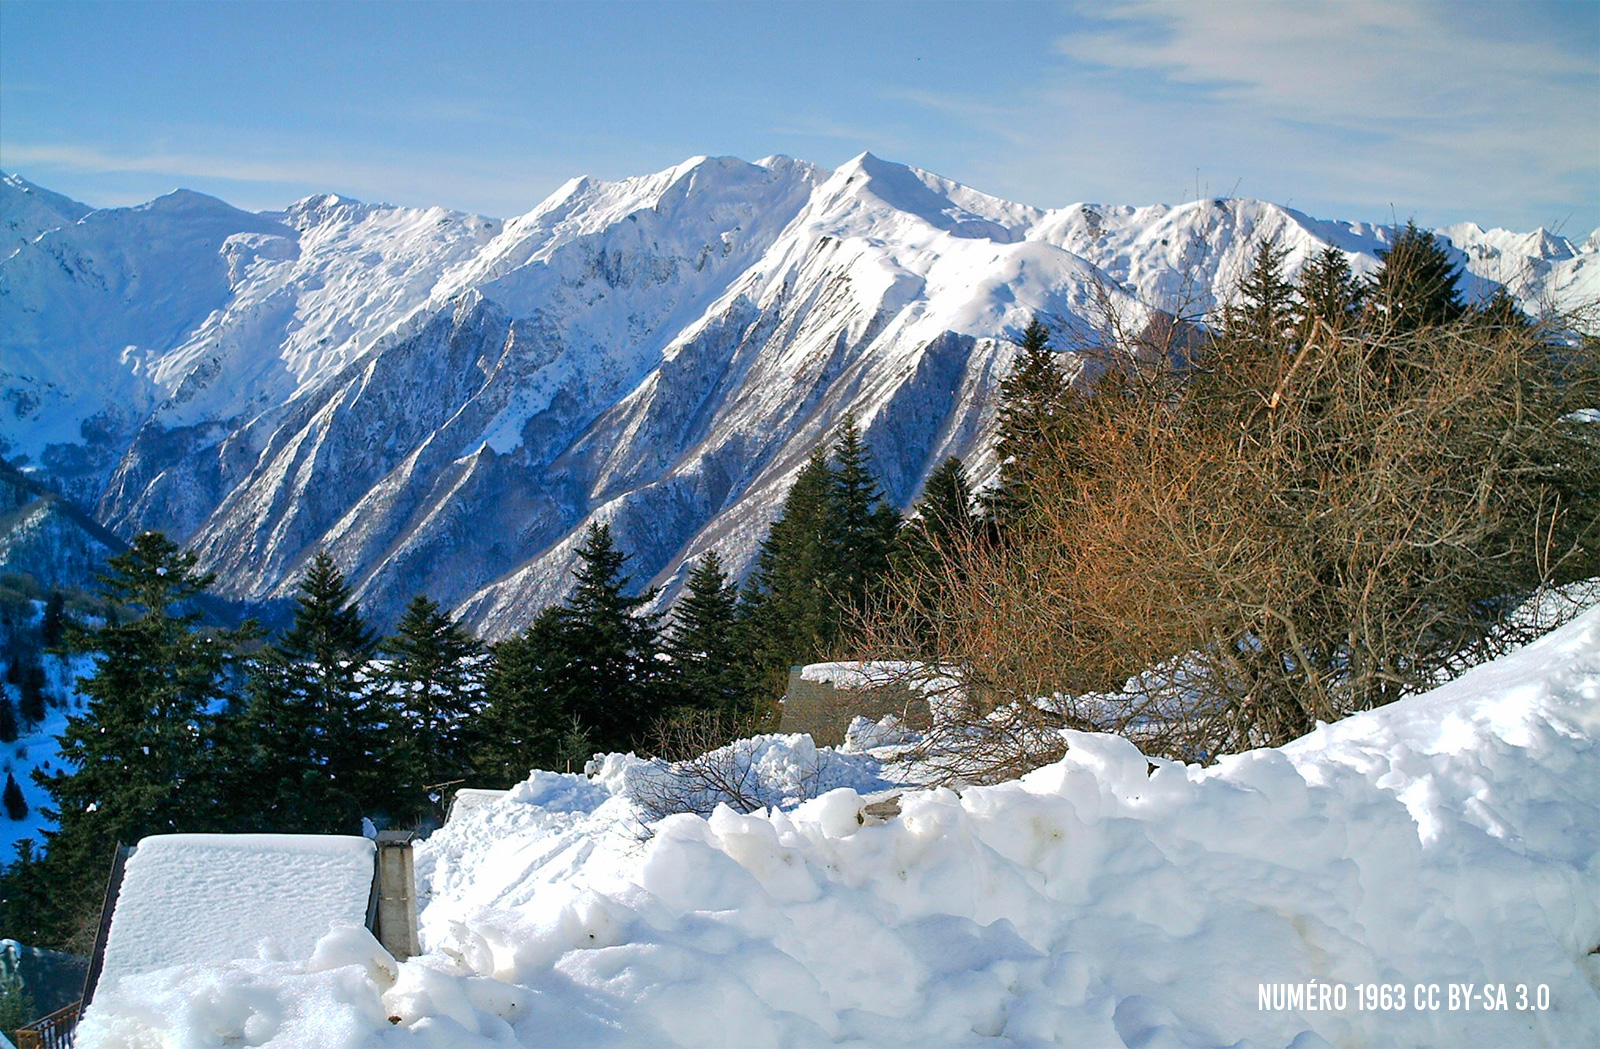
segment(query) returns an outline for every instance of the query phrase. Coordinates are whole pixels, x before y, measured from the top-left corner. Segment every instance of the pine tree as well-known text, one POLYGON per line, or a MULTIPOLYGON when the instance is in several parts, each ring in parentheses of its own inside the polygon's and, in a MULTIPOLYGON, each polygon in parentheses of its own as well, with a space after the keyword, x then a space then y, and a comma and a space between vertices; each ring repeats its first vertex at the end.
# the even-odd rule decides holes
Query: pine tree
POLYGON ((41 643, 47 651, 55 651, 64 642, 65 612, 65 595, 59 590, 52 590, 48 596, 41 624, 41 643))
POLYGON ((483 646, 431 600, 420 594, 413 599, 392 636, 382 645, 389 662, 382 675, 397 723, 390 730, 398 736, 399 773, 415 811, 423 812, 429 803, 438 805, 444 785, 466 777, 474 736, 471 721, 483 701, 483 646))
POLYGON ((751 674, 750 692, 775 696, 780 692, 789 666, 821 659, 839 644, 852 614, 864 608, 885 573, 899 522, 898 512, 882 498, 854 420, 847 416, 837 437, 832 463, 820 449, 813 453, 791 487, 782 510, 761 547, 754 570, 741 594, 740 614, 751 674))
POLYGON ((233 695, 232 667, 239 645, 253 635, 253 623, 235 631, 203 629, 193 601, 210 586, 213 576, 196 571, 196 554, 183 551, 159 532, 139 534, 128 550, 112 558, 101 583, 118 616, 98 629, 69 625, 67 641, 75 651, 97 653, 94 672, 77 683, 88 704, 85 713, 69 717, 60 739, 62 770, 33 775, 52 797, 58 830, 48 832, 43 877, 53 887, 49 913, 38 920, 61 943, 96 909, 113 845, 157 833, 221 829, 223 822, 212 743, 213 709, 233 695))
POLYGON ((737 587, 729 582, 716 551, 706 552, 689 576, 685 592, 674 606, 670 635, 665 648, 672 658, 684 702, 691 707, 738 715, 746 705, 745 655, 738 627, 737 587))
POLYGON ((1061 409, 1072 388, 1049 345, 1050 333, 1040 318, 1035 316, 1024 331, 1017 363, 1001 383, 996 452, 1001 464, 999 482, 986 498, 987 511, 1003 533, 1020 525, 1031 497, 1031 468, 1043 448, 1058 436, 1063 417, 1061 409))
POLYGON ((544 609, 523 633, 494 645, 485 680, 487 707, 479 717, 481 743, 472 755, 475 772, 493 786, 509 786, 525 778, 534 768, 567 771, 570 763, 579 768, 593 753, 593 740, 566 705, 571 696, 562 677, 570 663, 558 605, 544 609))
POLYGON ((1239 302, 1222 310, 1223 328, 1228 337, 1235 339, 1247 338, 1259 346, 1278 347, 1292 330, 1296 311, 1295 288, 1284 275, 1284 264, 1289 251, 1265 240, 1258 245, 1249 271, 1239 288, 1239 302))
POLYGON ((958 561, 982 536, 982 522, 973 512, 974 493, 966 480, 962 460, 952 456, 943 461, 929 476, 906 524, 898 534, 893 560, 903 567, 914 561, 930 568, 940 563, 958 561))
POLYGON ((3 793, 3 802, 8 818, 14 821, 19 821, 26 817, 29 811, 29 807, 20 786, 16 781, 13 774, 8 772, 3 793))
POLYGON ((245 708, 227 724, 231 770, 235 776, 229 793, 238 808, 239 826, 280 832, 301 831, 354 833, 363 814, 380 810, 394 797, 384 733, 387 715, 369 677, 378 639, 366 626, 344 578, 329 554, 316 553, 301 583, 294 624, 252 665, 245 708))
POLYGON ((1336 331, 1341 331, 1359 316, 1364 292, 1363 284, 1354 277, 1346 254, 1330 244, 1301 271, 1296 289, 1299 300, 1298 319, 1303 327, 1320 320, 1336 331))
POLYGON ((1408 221, 1390 248, 1377 252, 1382 264, 1369 286, 1369 303, 1388 323, 1393 330, 1406 331, 1453 322, 1464 317, 1467 311, 1456 286, 1462 270, 1453 264, 1433 234, 1408 221))
POLYGON ((0 691, 0 743, 12 743, 19 737, 19 728, 16 705, 8 693, 0 691))

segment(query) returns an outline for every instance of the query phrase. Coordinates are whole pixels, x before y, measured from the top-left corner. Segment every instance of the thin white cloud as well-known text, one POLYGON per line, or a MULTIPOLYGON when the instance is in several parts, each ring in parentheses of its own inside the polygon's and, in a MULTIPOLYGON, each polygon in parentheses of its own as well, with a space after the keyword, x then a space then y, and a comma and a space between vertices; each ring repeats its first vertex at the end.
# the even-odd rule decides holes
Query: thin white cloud
POLYGON ((1484 34, 1482 24, 1463 18, 1447 3, 1222 3, 1205 0, 1180 4, 1125 0, 1092 8, 1100 27, 1057 40, 1057 51, 1084 63, 1147 74, 1194 90, 1246 114, 1380 135, 1404 134, 1441 147, 1459 147, 1462 136, 1476 136, 1478 149, 1555 147, 1600 143, 1600 125, 1595 120, 1596 62, 1540 43, 1484 34))
POLYGON ((961 122, 990 141, 972 143, 965 176, 985 188, 1047 207, 1084 199, 1116 203, 1170 201, 1230 190, 1296 204, 1328 217, 1387 221, 1392 215, 1440 223, 1467 218, 1522 226, 1600 219, 1600 118, 1596 110, 1600 65, 1582 47, 1566 49, 1505 29, 1517 5, 1466 12, 1447 4, 1154 2, 1126 0, 1079 7, 1085 25, 1054 43, 1063 60, 1026 91, 998 101, 948 94, 904 93, 902 99, 961 122))

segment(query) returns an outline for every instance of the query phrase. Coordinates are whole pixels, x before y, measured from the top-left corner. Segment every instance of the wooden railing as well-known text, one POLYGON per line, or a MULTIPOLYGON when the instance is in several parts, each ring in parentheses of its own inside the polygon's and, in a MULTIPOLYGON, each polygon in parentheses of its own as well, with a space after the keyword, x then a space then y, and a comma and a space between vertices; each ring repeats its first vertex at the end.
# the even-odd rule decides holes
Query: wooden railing
POLYGON ((17 1030, 17 1049, 73 1049, 76 1028, 82 1011, 82 1001, 70 1005, 17 1030))

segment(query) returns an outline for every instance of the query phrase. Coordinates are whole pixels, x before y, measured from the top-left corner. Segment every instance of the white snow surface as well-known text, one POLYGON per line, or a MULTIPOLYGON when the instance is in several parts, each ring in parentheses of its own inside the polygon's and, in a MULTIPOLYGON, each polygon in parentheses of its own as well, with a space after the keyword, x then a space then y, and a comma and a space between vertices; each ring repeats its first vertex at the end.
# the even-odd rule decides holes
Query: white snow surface
POLYGON ((308 960, 319 942, 334 926, 364 923, 373 880, 375 845, 363 836, 256 834, 217 835, 175 834, 143 838, 127 862, 109 933, 97 994, 111 1001, 138 1002, 137 992, 118 998, 122 981, 153 970, 188 971, 210 964, 262 958, 308 960))
MULTIPOLYGON (((65 730, 68 717, 82 712, 86 700, 76 692, 75 680, 91 672, 93 656, 81 655, 64 658, 47 654, 40 659, 46 676, 44 689, 47 701, 44 720, 35 725, 21 724, 17 741, 0 745, 0 785, 7 773, 13 775, 29 810, 20 820, 11 820, 0 810, 0 864, 12 862, 16 856, 16 842, 30 838, 36 855, 43 851, 45 831, 53 831, 57 823, 45 815, 45 808, 52 805, 50 795, 32 778, 35 770, 48 774, 66 768, 60 757, 59 735, 65 730)), ((15 702, 20 701, 20 688, 1 682, 0 687, 15 702)), ((43 602, 34 602, 35 616, 42 614, 43 602)))
POLYGON ((1123 738, 1069 732, 1066 757, 1017 781, 988 787, 908 791, 887 823, 863 819, 861 794, 843 787, 787 810, 670 816, 642 831, 616 780, 621 758, 589 777, 541 773, 428 840, 417 865, 432 897, 423 915, 426 955, 396 965, 360 929, 335 930, 314 949, 288 959, 173 968, 139 977, 94 1003, 79 1045, 440 1046, 1105 1046, 1590 1045, 1600 1025, 1600 668, 1600 608, 1534 644, 1434 691, 1321 728, 1289 746, 1231 756, 1208 768, 1148 760, 1123 738), (1260 1009, 1260 985, 1314 982, 1345 988, 1343 1009, 1260 1009), (1449 985, 1505 986, 1509 1009, 1447 1008, 1449 985), (1407 1009, 1359 1010, 1354 986, 1404 985, 1407 1009), (1408 1007, 1416 985, 1437 985, 1439 1009, 1408 1007), (1536 1005, 1543 984, 1549 1008, 1518 1010, 1518 984, 1536 1005))

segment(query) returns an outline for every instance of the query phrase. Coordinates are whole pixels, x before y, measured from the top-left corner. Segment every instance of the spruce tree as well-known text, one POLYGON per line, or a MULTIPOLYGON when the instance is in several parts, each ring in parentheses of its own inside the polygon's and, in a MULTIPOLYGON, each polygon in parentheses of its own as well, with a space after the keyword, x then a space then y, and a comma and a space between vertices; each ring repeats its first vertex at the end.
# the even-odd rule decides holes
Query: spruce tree
POLYGON ((841 641, 852 615, 864 609, 885 574, 900 519, 897 510, 885 501, 871 470, 868 455, 852 418, 846 416, 835 442, 832 461, 819 448, 799 473, 757 557, 756 566, 741 595, 740 617, 749 657, 752 693, 780 694, 788 667, 826 657, 841 641))
POLYGON ((1336 331, 1342 331, 1359 316, 1364 292, 1363 284, 1354 277, 1347 257, 1344 252, 1330 245, 1309 262, 1301 272, 1295 288, 1299 301, 1298 318, 1303 327, 1320 320, 1336 331))
POLYGON ((18 711, 23 721, 31 726, 41 723, 45 716, 45 696, 44 692, 45 674, 42 666, 34 658, 23 666, 19 688, 20 696, 18 711))
POLYGON ((959 458, 952 456, 943 461, 929 476, 907 522, 898 534, 893 560, 903 567, 915 562, 930 568, 942 563, 958 561, 982 535, 982 521, 973 514, 973 492, 965 477, 963 464, 959 458))
POLYGON ((20 970, 20 960, 12 944, 7 943, 0 951, 0 1034, 8 1039, 16 1035, 18 1029, 34 1021, 38 1015, 32 996, 27 989, 20 970))
POLYGON ((1456 286, 1462 270, 1450 261, 1448 254, 1431 232, 1420 229, 1409 220, 1390 248, 1377 252, 1382 264, 1371 283, 1368 296, 1370 305, 1387 323, 1392 330, 1405 332, 1453 322, 1465 317, 1467 310, 1456 286))
POLYGON ((28 815, 29 808, 20 786, 16 781, 13 774, 8 771, 3 794, 3 802, 8 818, 14 821, 20 821, 28 815))
POLYGON ((19 737, 19 727, 16 707, 8 692, 0 691, 0 743, 12 743, 19 737))
POLYGON ((78 690, 88 701, 85 713, 69 717, 59 740, 63 768, 49 774, 35 769, 34 778, 51 796, 59 829, 48 832, 43 879, 53 886, 48 913, 38 918, 55 942, 64 942, 95 911, 115 842, 131 843, 149 834, 225 829, 214 760, 212 710, 233 696, 232 668, 239 645, 253 634, 253 623, 235 631, 203 629, 193 601, 210 586, 213 576, 196 571, 196 554, 183 551, 159 532, 138 535, 128 550, 112 558, 101 583, 118 616, 98 629, 69 624, 67 639, 73 650, 98 655, 92 674, 78 680, 78 690))
POLYGON ((394 796, 385 730, 388 716, 370 678, 378 638, 366 626, 343 575, 326 552, 316 553, 300 585, 295 619, 290 629, 252 665, 244 711, 228 723, 233 782, 230 796, 238 807, 239 826, 282 832, 356 832, 361 815, 382 809, 394 796))
POLYGON ((413 599, 391 637, 384 642, 383 651, 390 659, 382 674, 395 722, 390 731, 398 738, 397 749, 400 758, 397 769, 415 811, 425 811, 429 803, 437 805, 444 785, 467 776, 474 739, 472 721, 483 701, 483 646, 433 601, 420 594, 413 599))
POLYGON ((47 651, 53 651, 59 648, 64 641, 65 615, 65 600, 63 592, 54 588, 49 594, 41 623, 41 643, 47 651))
POLYGON ((670 707, 665 671, 660 660, 660 615, 642 611, 654 597, 654 590, 630 597, 627 592, 631 577, 621 571, 628 557, 614 545, 608 524, 591 524, 577 553, 580 562, 575 571, 575 585, 556 615, 571 681, 565 689, 568 699, 562 706, 590 733, 597 747, 623 751, 639 744, 654 721, 670 707))
POLYGON ((808 458, 788 492, 781 511, 760 548, 754 568, 741 593, 740 608, 741 627, 749 653, 750 691, 771 696, 780 695, 789 665, 811 661, 832 642, 837 613, 835 597, 828 589, 832 475, 824 452, 819 448, 808 458))
POLYGON ((473 770, 491 785, 507 787, 525 778, 533 768, 568 771, 570 766, 579 769, 594 752, 594 739, 566 706, 573 697, 564 677, 571 663, 558 605, 544 609, 523 633, 494 645, 485 680, 487 707, 479 717, 480 743, 473 753, 473 770))
POLYGON ((739 630, 736 586, 728 580, 716 550, 706 552, 689 576, 685 591, 673 608, 670 634, 665 647, 672 658, 683 700, 690 707, 737 715, 745 710, 747 680, 744 651, 739 630))
POLYGON ((1035 316, 1024 331, 1017 362, 1001 384, 998 416, 996 454, 1001 464, 999 482, 986 498, 987 511, 1003 533, 1022 524, 1032 494, 1031 468, 1041 452, 1058 434, 1063 417, 1062 408, 1072 388, 1050 345, 1050 332, 1039 317, 1035 316))
POLYGON ((1239 287, 1239 301, 1223 310, 1222 317, 1224 333, 1231 339, 1248 339, 1258 346, 1278 347, 1292 329, 1297 306, 1294 287, 1284 275, 1284 264, 1289 251, 1265 240, 1258 245, 1249 271, 1239 287))
POLYGON ((1520 307, 1503 285, 1487 299, 1473 306, 1468 315, 1475 325, 1489 329, 1526 331, 1534 327, 1534 322, 1520 307))
POLYGON ((578 551, 574 585, 562 605, 545 610, 521 636, 496 646, 487 684, 489 706, 483 718, 485 742, 476 762, 490 777, 521 779, 531 766, 564 770, 599 751, 625 751, 639 746, 656 720, 666 715, 674 703, 673 683, 661 653, 659 614, 643 612, 655 592, 629 596, 630 577, 622 569, 628 557, 615 546, 608 524, 590 524, 578 551))
MULTIPOLYGON (((829 584, 844 614, 863 610, 870 594, 887 571, 890 552, 901 522, 898 511, 885 500, 870 467, 870 459, 852 415, 846 415, 839 429, 832 453, 832 484, 830 488, 831 532, 827 537, 831 550, 829 584)), ((836 636, 843 625, 842 621, 832 627, 836 636)))

